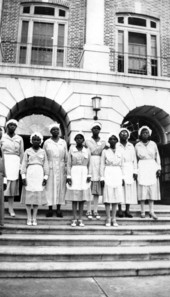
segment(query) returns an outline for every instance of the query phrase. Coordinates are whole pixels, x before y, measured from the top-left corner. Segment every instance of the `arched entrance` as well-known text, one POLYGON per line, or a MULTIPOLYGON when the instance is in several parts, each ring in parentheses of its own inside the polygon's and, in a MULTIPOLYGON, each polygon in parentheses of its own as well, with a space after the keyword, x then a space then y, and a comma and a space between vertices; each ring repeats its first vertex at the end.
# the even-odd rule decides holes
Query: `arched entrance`
POLYGON ((27 98, 16 104, 10 111, 7 117, 7 120, 14 118, 19 121, 19 124, 16 132, 22 136, 24 140, 24 144, 25 150, 29 145, 29 137, 32 132, 37 131, 41 132, 46 140, 50 135, 48 130, 48 126, 54 121, 60 123, 61 133, 61 137, 65 138, 66 142, 68 140, 69 130, 69 120, 67 115, 62 106, 57 103, 53 100, 43 97, 33 97, 31 98, 27 98))
MULTIPOLYGON (((69 128, 69 120, 67 115, 62 106, 58 104, 54 101, 47 98, 37 97, 32 98, 27 98, 18 103, 12 108, 7 116, 7 121, 13 118, 19 121, 19 124, 17 128, 16 132, 23 137, 24 143, 24 149, 30 148, 30 137, 31 133, 37 131, 43 134, 45 140, 51 136, 48 130, 48 126, 54 121, 60 123, 61 135, 68 142, 69 128)), ((20 194, 22 186, 21 179, 20 179, 20 194)), ((19 196, 16 200, 19 201, 19 196)))
POLYGON ((121 126, 130 129, 131 133, 130 141, 134 144, 138 141, 138 131, 141 126, 145 125, 149 126, 152 130, 152 134, 151 139, 157 143, 159 150, 161 158, 162 171, 161 182, 161 202, 164 204, 170 204, 170 156, 169 152, 170 146, 170 115, 163 110, 155 106, 140 106, 129 112, 124 119, 121 126))

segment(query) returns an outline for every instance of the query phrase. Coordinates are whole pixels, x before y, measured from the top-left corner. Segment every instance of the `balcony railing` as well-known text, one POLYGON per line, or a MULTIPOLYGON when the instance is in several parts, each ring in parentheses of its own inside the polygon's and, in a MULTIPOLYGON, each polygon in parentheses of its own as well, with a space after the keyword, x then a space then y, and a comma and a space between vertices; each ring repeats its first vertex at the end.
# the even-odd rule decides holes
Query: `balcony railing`
MULTIPOLYGON (((72 47, 67 46, 63 47, 51 46, 37 46, 33 44, 27 44, 13 42, 3 41, 1 43, 1 63, 13 63, 17 64, 33 66, 33 65, 48 66, 53 68, 60 67, 64 67, 81 68, 81 65, 83 53, 83 47, 76 46, 72 47)), ((165 57, 163 56, 149 56, 144 53, 143 55, 131 53, 117 52, 110 48, 110 71, 117 73, 131 74, 147 76, 154 76, 152 77, 161 76, 170 77, 170 56, 165 57)))
POLYGON ((145 55, 139 55, 131 53, 117 52, 113 50, 112 49, 110 53, 111 61, 110 59, 111 70, 120 73, 130 74, 155 76, 166 76, 166 77, 170 76, 170 56, 168 57, 159 56, 145 55))
POLYGON ((26 43, 20 43, 14 42, 2 41, 1 44, 2 62, 7 63, 15 63, 25 65, 36 65, 56 67, 71 67, 80 68, 80 64, 81 58, 83 51, 83 47, 78 47, 61 46, 63 47, 44 45, 38 46, 34 44, 26 43))

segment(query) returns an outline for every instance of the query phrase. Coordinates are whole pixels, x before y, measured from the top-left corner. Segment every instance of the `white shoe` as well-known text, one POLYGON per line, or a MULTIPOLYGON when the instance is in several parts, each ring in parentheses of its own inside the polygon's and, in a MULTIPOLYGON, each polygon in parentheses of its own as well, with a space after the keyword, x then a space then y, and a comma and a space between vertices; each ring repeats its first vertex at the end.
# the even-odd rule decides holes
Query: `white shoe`
POLYGON ((31 219, 28 219, 27 221, 27 225, 30 226, 32 225, 31 219))
POLYGON ((9 214, 11 217, 15 217, 15 213, 12 209, 12 211, 9 210, 9 214))
POLYGON ((92 220, 93 218, 92 213, 91 212, 87 212, 86 215, 89 220, 92 220))
POLYGON ((109 221, 107 218, 105 226, 108 227, 112 226, 111 225, 110 219, 109 221))
POLYGON ((33 223, 32 224, 33 226, 37 226, 37 220, 35 219, 33 219, 33 223))
POLYGON ((71 224, 72 227, 76 227, 77 225, 77 220, 73 220, 71 224))
POLYGON ((112 223, 113 227, 118 227, 119 226, 117 222, 113 220, 112 223))
POLYGON ((84 227, 85 226, 82 220, 78 220, 78 224, 80 227, 84 227))
POLYGON ((101 217, 98 212, 97 212, 93 214, 94 218, 97 218, 95 219, 100 220, 101 217))

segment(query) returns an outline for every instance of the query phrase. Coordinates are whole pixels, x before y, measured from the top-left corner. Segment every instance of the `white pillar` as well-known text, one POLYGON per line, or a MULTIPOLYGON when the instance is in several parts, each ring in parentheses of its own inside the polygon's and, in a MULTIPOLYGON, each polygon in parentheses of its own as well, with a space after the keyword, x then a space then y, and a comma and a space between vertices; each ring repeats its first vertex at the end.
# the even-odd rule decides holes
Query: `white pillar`
POLYGON ((85 69, 95 71, 106 72, 110 71, 109 64, 109 49, 108 47, 104 45, 104 0, 87 0, 86 24, 86 44, 84 45, 84 49, 82 63, 82 67, 85 69))

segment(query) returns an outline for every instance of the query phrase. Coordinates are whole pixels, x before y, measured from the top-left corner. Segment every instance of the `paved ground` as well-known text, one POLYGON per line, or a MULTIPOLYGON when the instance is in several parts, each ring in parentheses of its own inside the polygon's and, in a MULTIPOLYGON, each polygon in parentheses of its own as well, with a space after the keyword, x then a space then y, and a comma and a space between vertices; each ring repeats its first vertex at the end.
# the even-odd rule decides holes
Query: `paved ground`
POLYGON ((0 297, 68 297, 170 297, 170 276, 157 276, 157 277, 115 278, 71 278, 49 279, 0 279, 0 297))

